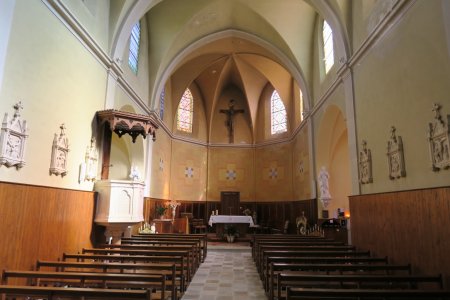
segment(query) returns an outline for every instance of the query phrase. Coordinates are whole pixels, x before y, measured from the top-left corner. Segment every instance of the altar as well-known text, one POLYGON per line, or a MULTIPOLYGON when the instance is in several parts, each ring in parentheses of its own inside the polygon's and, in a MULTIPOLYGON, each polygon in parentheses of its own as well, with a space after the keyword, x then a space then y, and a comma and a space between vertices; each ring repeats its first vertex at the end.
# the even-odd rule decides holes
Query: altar
POLYGON ((208 224, 211 228, 214 224, 216 228, 216 234, 218 237, 222 237, 225 225, 233 225, 237 227, 238 232, 241 237, 245 236, 248 230, 248 228, 254 226, 253 220, 251 216, 233 215, 211 215, 208 224))

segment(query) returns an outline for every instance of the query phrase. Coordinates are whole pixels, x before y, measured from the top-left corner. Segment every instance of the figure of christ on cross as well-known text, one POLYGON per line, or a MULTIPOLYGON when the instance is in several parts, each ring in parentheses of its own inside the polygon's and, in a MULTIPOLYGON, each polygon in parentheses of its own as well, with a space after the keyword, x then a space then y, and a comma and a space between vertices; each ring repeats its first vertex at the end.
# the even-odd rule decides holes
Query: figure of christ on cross
POLYGON ((234 118, 235 114, 240 113, 244 113, 244 109, 234 109, 234 99, 231 99, 229 103, 229 109, 221 109, 219 113, 223 113, 227 115, 226 125, 228 129, 229 139, 229 143, 233 143, 234 141, 234 118))

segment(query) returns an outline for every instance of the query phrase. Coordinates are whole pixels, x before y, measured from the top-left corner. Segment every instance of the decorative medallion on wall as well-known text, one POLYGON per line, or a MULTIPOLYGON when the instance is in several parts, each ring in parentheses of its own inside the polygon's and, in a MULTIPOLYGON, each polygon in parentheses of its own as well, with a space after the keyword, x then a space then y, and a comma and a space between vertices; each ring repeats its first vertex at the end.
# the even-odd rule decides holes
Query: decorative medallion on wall
POLYGON ((13 106, 15 111, 13 118, 10 120, 8 120, 8 113, 5 113, 2 125, 0 137, 0 145, 1 149, 0 158, 0 165, 5 165, 9 167, 15 166, 17 170, 18 169, 24 166, 25 162, 24 158, 26 139, 29 136, 25 133, 27 132, 26 121, 20 119, 20 109, 24 109, 20 101, 13 106))
POLYGON ((268 175, 270 179, 277 179, 278 175, 278 172, 276 167, 273 167, 269 169, 269 173, 268 175))
POLYGON ((235 170, 233 170, 227 169, 226 172, 226 179, 229 180, 236 180, 237 176, 237 174, 235 170))
POLYGON ((64 176, 67 175, 67 161, 69 149, 69 144, 68 139, 65 133, 65 125, 61 123, 60 130, 60 134, 55 134, 52 147, 51 163, 50 170, 50 175, 52 174, 64 176))
POLYGON ((362 142, 362 151, 360 151, 359 161, 360 181, 363 184, 371 183, 373 182, 372 173, 372 169, 371 150, 367 148, 367 143, 364 139, 362 142))
POLYGON ((185 167, 185 171, 184 173, 186 178, 193 178, 194 176, 194 168, 192 167, 185 167))
POLYGON ((87 146, 85 156, 85 160, 81 165, 79 182, 86 181, 95 181, 97 176, 98 160, 98 151, 96 147, 96 141, 94 137, 93 138, 92 136, 91 141, 89 146, 87 146))
POLYGON ((159 171, 163 172, 164 170, 164 161, 161 157, 159 160, 159 171))
POLYGON ((438 104, 434 104, 433 109, 435 116, 435 120, 431 123, 429 123, 429 130, 428 135, 430 151, 432 166, 433 171, 438 171, 442 169, 448 169, 450 166, 450 155, 449 151, 450 145, 449 141, 450 123, 450 115, 447 115, 447 125, 440 114, 440 110, 441 106, 438 104))
POLYGON ((403 145, 401 136, 396 136, 396 128, 393 126, 391 126, 391 136, 388 142, 387 152, 389 168, 389 177, 391 180, 402 177, 406 177, 405 165, 404 160, 403 145))

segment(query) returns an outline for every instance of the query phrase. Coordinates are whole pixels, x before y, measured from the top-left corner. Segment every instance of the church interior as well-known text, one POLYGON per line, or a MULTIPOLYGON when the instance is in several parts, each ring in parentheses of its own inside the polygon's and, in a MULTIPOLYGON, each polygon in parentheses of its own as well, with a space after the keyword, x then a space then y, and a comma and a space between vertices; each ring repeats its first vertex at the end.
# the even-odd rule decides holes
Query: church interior
POLYGON ((217 227, 208 225, 211 215, 250 215, 258 232, 299 234, 297 226, 302 219, 309 233, 326 223, 339 221, 328 234, 379 257, 389 257, 390 263, 411 265, 413 273, 428 275, 441 274, 447 286, 450 282, 450 0, 115 0, 1 0, 0 5, 0 114, 3 120, 0 135, 0 269, 30 270, 38 260, 57 260, 62 253, 73 253, 107 242, 115 243, 155 223, 160 233, 214 233, 217 227))

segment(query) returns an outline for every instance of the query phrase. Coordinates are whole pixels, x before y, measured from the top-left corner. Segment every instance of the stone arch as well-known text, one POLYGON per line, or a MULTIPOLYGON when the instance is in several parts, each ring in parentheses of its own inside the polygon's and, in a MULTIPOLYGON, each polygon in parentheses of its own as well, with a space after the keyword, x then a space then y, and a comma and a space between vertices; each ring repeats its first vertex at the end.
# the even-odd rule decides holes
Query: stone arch
MULTIPOLYGON (((341 208, 341 210, 349 210, 349 202, 347 196, 351 194, 351 176, 347 126, 344 116, 340 109, 334 105, 329 105, 326 109, 321 118, 318 129, 316 141, 316 174, 318 174, 323 165, 330 175, 329 180, 329 190, 332 199, 327 209, 331 218, 336 215, 337 208, 341 208)), ((319 215, 323 208, 321 203, 318 203, 319 211, 319 215)))

